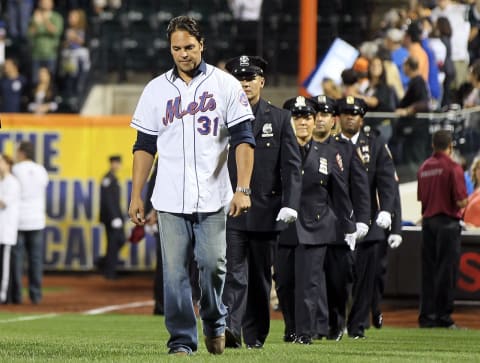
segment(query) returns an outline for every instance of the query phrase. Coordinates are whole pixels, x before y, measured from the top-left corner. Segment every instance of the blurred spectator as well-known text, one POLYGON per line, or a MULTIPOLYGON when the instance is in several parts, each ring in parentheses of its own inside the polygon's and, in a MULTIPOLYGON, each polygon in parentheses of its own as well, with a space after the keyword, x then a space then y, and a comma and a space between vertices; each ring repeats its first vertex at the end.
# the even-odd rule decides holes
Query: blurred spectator
POLYGON ((86 26, 86 16, 84 11, 80 9, 72 9, 68 15, 68 26, 65 32, 65 38, 62 47, 61 55, 60 74, 63 78, 65 83, 65 91, 64 95, 67 102, 73 110, 78 110, 78 98, 84 88, 86 75, 90 67, 90 58, 89 49, 85 46, 86 26))
POLYGON ((12 40, 13 45, 14 44, 26 42, 28 30, 28 26, 30 21, 34 2, 33 0, 7 0, 6 7, 7 5, 7 29, 8 35, 12 40))
POLYGON ((472 163, 471 170, 471 177, 473 182, 474 188, 473 193, 469 196, 467 204, 464 211, 464 221, 467 225, 471 226, 480 227, 480 157, 476 157, 472 163))
POLYGON ((400 101, 396 113, 400 116, 405 116, 412 115, 418 112, 429 112, 429 98, 428 87, 423 77, 420 75, 419 64, 416 58, 411 56, 404 62, 404 72, 410 79, 407 90, 404 97, 400 101))
POLYGON ((117 10, 121 8, 122 6, 122 0, 93 0, 93 4, 94 10, 96 14, 100 14, 106 10, 107 8, 111 10, 117 10))
POLYGON ((342 98, 342 90, 340 86, 335 83, 332 79, 325 77, 322 81, 322 85, 323 93, 327 96, 331 98, 336 100, 342 98))
POLYGON ((348 96, 352 96, 357 95, 360 93, 358 89, 358 75, 356 71, 352 68, 347 68, 349 69, 344 69, 341 74, 342 84, 342 90, 343 96, 341 97, 348 96))
POLYGON ((353 66, 353 70, 356 72, 357 76, 356 89, 360 94, 364 94, 364 93, 368 87, 369 83, 368 73, 369 61, 370 58, 360 55, 356 60, 353 66))
POLYGON ((413 115, 418 112, 425 112, 429 111, 429 96, 426 82, 420 74, 417 60, 411 56, 405 61, 404 68, 405 73, 410 79, 409 84, 404 97, 400 100, 399 107, 395 112, 403 118, 398 120, 395 135, 395 155, 402 155, 403 162, 409 167, 412 172, 416 172, 420 164, 425 158, 429 151, 429 138, 428 121, 424 119, 418 119, 413 115))
MULTIPOLYGON (((441 100, 441 90, 439 76, 439 71, 436 58, 431 46, 431 40, 432 42, 431 34, 433 30, 433 26, 429 17, 422 19, 420 25, 422 30, 421 43, 422 47, 427 55, 428 59, 428 83, 431 99, 433 102, 435 109, 440 104, 441 100)), ((443 43, 439 42, 437 46, 441 47, 444 53, 446 53, 443 43)))
POLYGON ((467 93, 466 93, 462 99, 463 101, 463 107, 468 108, 478 106, 480 106, 480 60, 476 60, 470 67, 469 77, 469 82, 472 86, 471 90, 467 93))
MULTIPOLYGON (((399 71, 400 77, 402 82, 403 90, 407 89, 409 79, 405 74, 403 70, 403 65, 405 61, 409 55, 409 51, 402 44, 404 33, 401 29, 392 28, 387 31, 385 41, 385 45, 387 49, 391 52, 391 58, 393 62, 397 67, 399 71)), ((402 94, 397 94, 399 98, 403 97, 403 91, 402 94)))
POLYGON ((9 290, 10 280, 11 248, 17 243, 17 238, 20 207, 20 185, 17 179, 13 176, 11 172, 13 164, 13 160, 8 156, 0 154, 0 304, 7 303, 7 294, 9 290))
POLYGON ((404 90, 398 69, 395 63, 393 63, 390 52, 383 46, 378 49, 377 55, 382 61, 386 80, 386 84, 394 90, 397 101, 402 98, 403 98, 404 94, 404 90))
POLYGON ((406 32, 404 36, 404 46, 408 49, 409 53, 409 57, 416 59, 418 66, 418 71, 425 81, 428 82, 429 72, 429 65, 428 56, 421 44, 421 40, 422 32, 421 28, 418 22, 412 22, 408 27, 406 32))
POLYGON ((470 6, 469 11, 468 18, 471 27, 470 31, 468 48, 469 50, 469 56, 471 61, 475 60, 480 58, 480 0, 473 0, 470 6))
POLYGON ((20 183, 21 189, 20 214, 17 243, 14 247, 12 253, 13 273, 11 302, 18 304, 22 303, 22 279, 24 268, 24 260, 25 252, 28 256, 28 268, 29 296, 32 303, 36 304, 40 303, 42 296, 43 261, 44 241, 44 231, 46 223, 46 191, 48 183, 48 175, 46 170, 42 165, 35 162, 35 147, 30 141, 22 141, 17 149, 16 163, 13 167, 13 173, 20 183))
POLYGON ((38 83, 38 69, 46 66, 52 75, 56 75, 57 63, 57 58, 61 36, 63 32, 63 18, 60 14, 53 10, 53 0, 39 0, 38 7, 34 12, 29 27, 29 39, 31 43, 32 71, 32 84, 38 83))
POLYGON ((437 6, 432 11, 431 18, 435 23, 440 16, 446 17, 449 21, 452 29, 451 41, 452 49, 452 53, 451 57, 455 67, 455 78, 454 87, 459 88, 460 86, 467 78, 469 60, 468 47, 468 42, 470 34, 470 24, 467 19, 467 16, 469 9, 467 5, 458 3, 453 3, 449 0, 437 0, 437 6))
POLYGON ((453 91, 452 89, 455 78, 455 68, 451 56, 452 53, 451 40, 452 29, 449 20, 445 17, 438 17, 436 24, 436 31, 438 36, 440 40, 445 46, 446 53, 445 58, 442 64, 439 64, 439 69, 444 73, 443 88, 443 93, 441 105, 443 106, 451 104, 454 100, 453 91))
POLYGON ((35 86, 32 93, 31 97, 31 101, 28 105, 28 111, 37 114, 45 114, 51 112, 55 112, 58 108, 58 104, 56 101, 56 92, 51 73, 46 67, 40 67, 38 71, 38 82, 35 86))
POLYGON ((245 54, 262 54, 261 50, 257 49, 259 36, 258 36, 260 28, 259 25, 263 0, 228 0, 228 4, 231 10, 236 23, 236 38, 234 41, 237 51, 234 53, 245 54))
POLYGON ((5 113, 17 113, 21 112, 22 106, 22 98, 25 94, 26 78, 20 74, 17 61, 12 58, 8 58, 5 60, 3 76, 0 80, 0 95, 1 101, 0 112, 5 113))
POLYGON ((397 101, 395 92, 386 82, 386 75, 383 61, 380 57, 376 56, 370 61, 368 72, 369 84, 364 97, 360 96, 366 103, 370 111, 385 112, 392 112, 396 109, 397 101))
POLYGON ((6 40, 6 34, 7 34, 5 25, 4 21, 0 19, 0 65, 3 65, 5 60, 6 40))

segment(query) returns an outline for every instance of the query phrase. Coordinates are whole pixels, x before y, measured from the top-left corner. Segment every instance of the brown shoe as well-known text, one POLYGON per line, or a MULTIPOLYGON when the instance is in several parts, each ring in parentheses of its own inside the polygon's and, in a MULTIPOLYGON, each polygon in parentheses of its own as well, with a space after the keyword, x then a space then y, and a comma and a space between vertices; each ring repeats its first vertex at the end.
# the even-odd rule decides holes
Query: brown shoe
POLYGON ((221 354, 224 352, 225 348, 225 334, 221 334, 221 335, 214 337, 205 337, 205 344, 209 353, 214 354, 221 354))

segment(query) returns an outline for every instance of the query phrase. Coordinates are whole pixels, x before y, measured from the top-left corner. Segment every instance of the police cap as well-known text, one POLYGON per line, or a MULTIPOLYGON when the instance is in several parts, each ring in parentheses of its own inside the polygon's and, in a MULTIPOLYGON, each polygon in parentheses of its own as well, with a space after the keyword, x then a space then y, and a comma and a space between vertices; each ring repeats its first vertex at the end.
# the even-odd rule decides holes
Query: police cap
POLYGON ((313 98, 317 103, 317 112, 327 113, 330 114, 335 115, 336 113, 336 101, 333 99, 327 96, 323 95, 319 95, 313 98))
POLYGON ((318 111, 318 104, 314 99, 306 98, 303 96, 297 96, 297 97, 286 100, 283 106, 283 108, 291 111, 292 115, 308 115, 312 114, 315 115, 318 111))
POLYGON ((254 76, 258 75, 263 76, 266 69, 267 63, 263 58, 257 56, 253 56, 241 55, 241 56, 233 58, 227 61, 225 65, 226 70, 234 76, 236 77, 243 76, 254 76))
POLYGON ((367 105, 363 99, 351 96, 346 97, 341 99, 337 101, 337 109, 339 114, 346 114, 359 115, 363 117, 367 111, 367 105))

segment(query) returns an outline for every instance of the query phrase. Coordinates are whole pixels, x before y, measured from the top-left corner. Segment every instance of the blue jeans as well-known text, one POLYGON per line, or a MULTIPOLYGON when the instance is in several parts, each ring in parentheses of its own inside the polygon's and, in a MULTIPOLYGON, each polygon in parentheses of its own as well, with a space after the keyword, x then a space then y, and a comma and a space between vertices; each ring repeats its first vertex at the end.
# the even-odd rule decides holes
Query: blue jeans
POLYGON ((198 345, 198 340, 195 311, 192 302, 192 293, 189 275, 189 256, 192 249, 199 271, 199 281, 201 292, 199 312, 203 323, 203 332, 205 336, 212 337, 222 335, 225 329, 226 309, 222 301, 222 296, 226 274, 226 216, 223 208, 219 211, 212 213, 198 213, 190 215, 174 214, 158 212, 158 220, 162 251, 164 291, 164 310, 166 327, 170 334, 170 338, 167 345, 170 349, 179 349, 188 352, 196 352, 198 345))
POLYGON ((12 251, 13 272, 12 291, 12 298, 14 303, 22 303, 22 281, 25 250, 28 255, 28 269, 29 295, 32 302, 36 304, 40 302, 42 298, 43 255, 43 246, 44 230, 23 231, 19 231, 17 242, 12 251))

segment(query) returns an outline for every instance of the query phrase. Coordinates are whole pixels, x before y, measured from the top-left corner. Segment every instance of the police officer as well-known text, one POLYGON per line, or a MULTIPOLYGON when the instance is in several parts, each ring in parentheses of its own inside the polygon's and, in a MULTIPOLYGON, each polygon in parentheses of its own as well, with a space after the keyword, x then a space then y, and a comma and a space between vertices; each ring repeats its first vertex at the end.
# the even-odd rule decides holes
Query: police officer
MULTIPOLYGON (((336 124, 336 101, 324 95, 314 97, 318 104, 318 109, 313 137, 316 141, 328 144, 337 149, 342 158, 345 180, 353 207, 356 223, 357 240, 362 238, 368 233, 370 222, 370 199, 367 173, 352 143, 337 135, 333 137, 332 132, 336 124)), ((328 320, 323 317, 327 315, 323 312, 319 314, 317 333, 319 338, 325 336, 329 339, 338 341, 342 338, 346 320, 346 308, 350 293, 350 289, 353 278, 353 253, 344 242, 344 237, 339 224, 337 224, 337 238, 332 244, 328 245, 325 261, 325 269, 328 303, 325 301, 325 297, 321 297, 320 308, 328 306, 328 320)), ((337 205, 334 197, 333 206, 337 205)))
POLYGON ((369 130, 362 130, 364 116, 367 110, 365 102, 361 99, 352 96, 348 96, 338 101, 338 109, 340 117, 341 136, 356 145, 356 151, 361 159, 368 173, 371 209, 370 214, 371 225, 366 236, 358 242, 355 254, 355 260, 353 294, 353 302, 347 323, 348 333, 350 337, 357 339, 365 337, 365 330, 369 315, 372 298, 375 274, 375 245, 385 240, 386 236, 385 230, 390 229, 394 207, 395 190, 397 186, 393 161, 387 146, 369 130))
POLYGON ((292 112, 298 145, 302 156, 302 186, 301 207, 297 221, 280 234, 275 271, 277 276, 277 292, 285 323, 285 342, 293 341, 299 344, 311 344, 315 329, 319 297, 325 294, 324 262, 327 245, 336 240, 336 230, 332 227, 338 219, 345 236, 345 241, 354 249, 355 239, 355 225, 351 219, 353 212, 343 174, 343 166, 341 157, 336 149, 330 145, 316 142, 312 138, 318 104, 313 100, 299 96, 285 102, 284 107, 292 112), (330 202, 335 197, 339 214, 335 214, 330 202))
POLYGON ((107 248, 106 255, 98 260, 97 264, 107 279, 115 279, 117 276, 117 271, 118 255, 121 248, 125 242, 125 238, 123 220, 123 215, 120 204, 120 187, 118 182, 117 175, 122 163, 121 156, 117 155, 109 156, 110 168, 107 174, 102 178, 100 193, 100 222, 104 224, 107 237, 107 248))
MULTIPOLYGON (((270 296, 272 281, 272 268, 274 256, 274 250, 279 231, 297 218, 297 210, 299 206, 301 183, 300 171, 301 159, 291 122, 290 112, 276 107, 261 98, 261 91, 265 83, 264 73, 267 63, 260 57, 243 55, 226 62, 226 69, 240 81, 254 113, 253 132, 256 142, 254 154, 254 167, 250 185, 252 205, 248 212, 236 218, 227 218, 227 273, 223 299, 228 310, 226 336, 226 347, 240 347, 242 331, 244 341, 248 348, 262 348, 269 331, 270 321, 270 296)), ((236 186, 235 154, 232 149, 227 158, 232 185, 236 186)))

